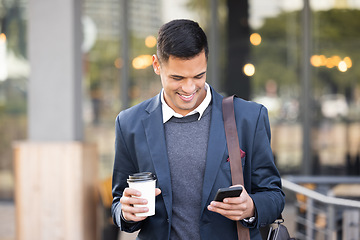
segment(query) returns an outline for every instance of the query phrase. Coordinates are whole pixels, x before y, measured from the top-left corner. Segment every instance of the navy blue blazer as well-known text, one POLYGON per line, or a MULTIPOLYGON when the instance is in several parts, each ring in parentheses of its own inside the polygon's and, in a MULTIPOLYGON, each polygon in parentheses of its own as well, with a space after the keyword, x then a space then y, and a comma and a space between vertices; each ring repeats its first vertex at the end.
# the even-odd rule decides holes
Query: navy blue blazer
MULTIPOLYGON (((114 221, 123 231, 132 232, 139 230, 138 239, 160 240, 169 239, 172 219, 172 194, 170 174, 162 117, 160 94, 135 106, 123 111, 116 117, 115 159, 113 171, 113 196, 112 213, 114 221), (144 171, 156 173, 157 185, 163 192, 156 199, 156 214, 141 222, 135 223, 127 223, 120 218, 121 208, 120 200, 123 191, 127 186, 127 179, 130 174, 144 171)), ((267 111, 265 107, 259 104, 236 98, 234 104, 240 147, 246 153, 242 160, 244 175, 244 184, 247 191, 253 200, 256 208, 257 219, 255 224, 249 225, 242 221, 245 226, 249 227, 251 239, 262 239, 257 228, 272 223, 282 212, 284 205, 284 195, 281 189, 281 180, 277 169, 274 164, 272 151, 270 145, 270 129, 267 111)), ((207 210, 207 207, 214 197, 219 188, 231 186, 230 166, 223 121, 222 114, 222 96, 212 89, 212 103, 211 122, 203 187, 202 194, 200 225, 200 231, 201 239, 237 239, 236 223, 216 213, 207 210)))

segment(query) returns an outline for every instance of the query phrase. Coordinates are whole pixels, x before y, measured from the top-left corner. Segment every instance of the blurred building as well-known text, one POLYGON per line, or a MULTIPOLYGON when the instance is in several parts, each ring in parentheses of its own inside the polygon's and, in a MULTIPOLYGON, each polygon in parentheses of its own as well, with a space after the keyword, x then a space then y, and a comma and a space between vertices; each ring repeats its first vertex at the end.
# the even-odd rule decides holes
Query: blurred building
MULTIPOLYGON (((123 10, 121 5, 121 1, 111 0, 95 1, 97 0, 83 0, 83 14, 91 18, 97 27, 99 39, 103 39, 110 38, 115 39, 122 35, 122 27, 121 23, 123 10)), ((159 27, 162 23, 162 15, 161 0, 133 0, 128 2, 129 29, 135 36, 144 37, 156 33, 159 27)))
MULTIPOLYGON (((332 1, 304 0, 248 0, 248 22, 249 34, 258 34, 255 43, 246 36, 241 44, 247 45, 250 50, 247 60, 253 67, 250 92, 253 100, 258 101, 268 107, 272 132, 272 145, 277 166, 283 175, 290 174, 301 175, 305 153, 302 146, 309 141, 310 145, 313 175, 360 176, 360 32, 360 0, 336 0, 332 1), (304 78, 309 82, 309 112, 305 112, 303 102, 306 97, 302 96, 304 78), (268 82, 273 82, 277 88, 266 88, 268 82), (303 130, 306 126, 311 135, 305 136, 303 130), (308 14, 308 22, 304 23, 304 13, 308 14), (304 123, 304 116, 311 118, 310 122, 304 123), (305 1, 309 3, 309 7, 304 9, 305 1), (304 47, 304 42, 311 44, 304 47), (304 31, 309 34, 304 37, 304 31)), ((128 0, 128 28, 129 32, 128 57, 124 60, 121 54, 124 49, 123 40, 123 1, 115 0, 82 0, 82 10, 85 39, 91 38, 78 69, 82 70, 82 85, 83 93, 80 97, 83 103, 84 141, 97 144, 99 151, 99 178, 111 178, 114 149, 114 119, 122 107, 124 97, 129 99, 131 106, 160 92, 161 85, 158 76, 154 74, 150 63, 140 68, 135 68, 134 60, 144 57, 148 59, 156 52, 156 47, 145 43, 146 37, 150 35, 156 36, 159 27, 166 21, 177 18, 191 18, 199 21, 201 26, 206 26, 208 37, 215 27, 210 10, 212 5, 216 7, 218 26, 217 34, 219 50, 218 56, 210 49, 209 60, 217 56, 219 77, 218 81, 222 83, 227 77, 228 54, 227 31, 228 17, 227 1, 157 0, 128 0), (127 61, 129 88, 125 93, 123 89, 125 61, 127 61), (86 33, 87 26, 90 32, 86 33)), ((4 55, 5 50, 0 50, 0 72, 8 72, 0 81, 0 200, 13 200, 15 184, 12 145, 14 141, 27 139, 29 117, 27 108, 29 79, 30 72, 27 53, 28 36, 31 29, 27 28, 29 20, 28 12, 31 2, 30 0, 0 0, 0 30, 2 45, 6 47, 6 59, 4 55)), ((238 62, 236 67, 242 71, 243 67, 238 62)), ((41 42, 44 38, 38 37, 37 41, 41 42)), ((54 48, 59 40, 54 41, 54 48)))

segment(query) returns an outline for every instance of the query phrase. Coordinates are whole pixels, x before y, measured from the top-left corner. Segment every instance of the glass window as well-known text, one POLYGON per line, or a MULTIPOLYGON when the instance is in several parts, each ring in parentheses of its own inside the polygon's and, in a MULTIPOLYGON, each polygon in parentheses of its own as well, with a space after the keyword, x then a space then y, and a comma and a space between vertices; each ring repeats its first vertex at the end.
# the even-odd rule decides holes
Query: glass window
MULTIPOLYGON (((359 59, 357 52, 360 44, 359 29, 360 21, 355 21, 360 15, 359 5, 360 1, 310 1, 311 12, 310 16, 310 36, 309 43, 310 61, 311 113, 311 122, 312 174, 321 175, 342 175, 359 174, 359 149, 360 143, 359 112, 360 73, 356 65, 359 59)), ((250 4, 251 46, 251 62, 255 68, 255 73, 252 77, 253 90, 252 94, 253 100, 262 103, 268 108, 272 130, 272 145, 276 161, 280 170, 285 173, 301 173, 303 154, 302 150, 303 140, 302 109, 302 85, 303 53, 307 50, 303 48, 303 24, 302 19, 303 1, 271 1, 261 1, 251 0, 250 4)))
POLYGON ((360 26, 360 1, 335 1, 330 4, 325 4, 324 1, 311 1, 311 5, 313 9, 313 23, 312 27, 313 35, 312 43, 313 45, 311 57, 312 72, 311 76, 315 106, 314 113, 314 147, 315 155, 321 167, 317 172, 318 174, 337 175, 359 175, 360 123, 360 107, 359 103, 360 75, 359 67, 360 53, 360 34, 358 30, 360 26))
POLYGON ((27 105, 26 101, 27 95, 27 85, 30 69, 27 57, 26 42, 27 20, 26 16, 27 6, 27 1, 23 0, 19 1, 0 1, 0 199, 13 199, 14 180, 13 171, 13 158, 12 145, 14 141, 27 139, 27 105))
POLYGON ((298 172, 301 166, 302 158, 302 131, 300 115, 300 101, 301 81, 300 77, 301 65, 301 13, 303 6, 302 1, 295 1, 290 5, 285 1, 256 1, 254 0, 250 2, 250 14, 249 21, 251 28, 249 43, 251 47, 251 62, 254 66, 256 72, 252 76, 252 100, 262 104, 267 107, 271 124, 272 134, 272 147, 275 159, 279 169, 288 173, 298 172))
MULTIPOLYGON (((196 20, 206 31, 211 45, 211 32, 214 27, 211 22, 211 1, 193 1, 187 0, 171 1, 128 1, 128 61, 124 63, 124 34, 123 7, 120 1, 106 0, 102 1, 84 0, 83 5, 84 46, 84 106, 85 140, 97 142, 100 150, 100 177, 110 176, 114 151, 114 120, 119 111, 126 107, 123 99, 128 98, 130 107, 157 94, 161 88, 160 80, 151 67, 151 55, 156 52, 155 40, 158 29, 163 23, 176 18, 188 18, 196 20), (128 66, 128 91, 124 93, 123 80, 124 66, 128 66)), ((360 156, 360 69, 357 65, 360 60, 359 48, 360 0, 344 1, 319 1, 311 0, 310 48, 310 68, 312 128, 311 142, 313 166, 318 166, 314 174, 359 174, 360 156)), ((251 48, 246 67, 241 66, 251 80, 251 99, 264 104, 268 108, 272 130, 272 145, 276 161, 280 170, 284 173, 301 173, 303 154, 302 96, 303 29, 302 20, 303 1, 249 0, 249 38, 246 44, 251 48)), ((12 154, 11 145, 14 140, 26 139, 27 125, 26 103, 28 75, 30 71, 26 51, 26 15, 28 0, 0 1, 0 137, 0 196, 10 196, 13 186, 12 154)), ((218 1, 218 59, 219 85, 224 89, 229 59, 227 55, 228 41, 227 37, 229 13, 226 1, 218 1)), ((214 58, 214 53, 210 52, 209 62, 214 58)))

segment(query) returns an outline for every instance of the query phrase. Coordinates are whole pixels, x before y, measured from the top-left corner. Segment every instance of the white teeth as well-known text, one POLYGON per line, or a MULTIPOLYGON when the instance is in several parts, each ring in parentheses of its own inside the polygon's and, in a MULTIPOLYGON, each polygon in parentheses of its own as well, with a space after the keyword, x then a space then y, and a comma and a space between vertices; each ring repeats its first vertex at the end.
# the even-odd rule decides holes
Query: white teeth
POLYGON ((191 97, 193 95, 187 96, 181 95, 182 97, 187 98, 187 99, 191 97))
POLYGON ((194 94, 192 94, 188 96, 187 96, 180 94, 181 96, 187 99, 191 98, 193 95, 194 94))

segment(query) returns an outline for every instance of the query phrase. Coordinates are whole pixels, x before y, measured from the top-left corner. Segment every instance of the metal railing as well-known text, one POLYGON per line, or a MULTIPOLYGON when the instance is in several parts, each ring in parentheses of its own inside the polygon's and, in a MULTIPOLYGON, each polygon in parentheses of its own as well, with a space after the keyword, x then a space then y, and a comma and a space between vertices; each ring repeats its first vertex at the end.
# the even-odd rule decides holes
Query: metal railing
MULTIPOLYGON (((304 239, 309 240, 337 240, 341 239, 346 240, 360 240, 360 201, 336 197, 332 196, 332 188, 338 184, 360 184, 360 177, 320 177, 290 176, 282 179, 283 188, 296 194, 296 230, 295 237, 300 240, 304 239), (313 190, 299 184, 311 184, 317 188, 313 190)), ((358 192, 358 199, 360 199, 360 192, 358 192)))

